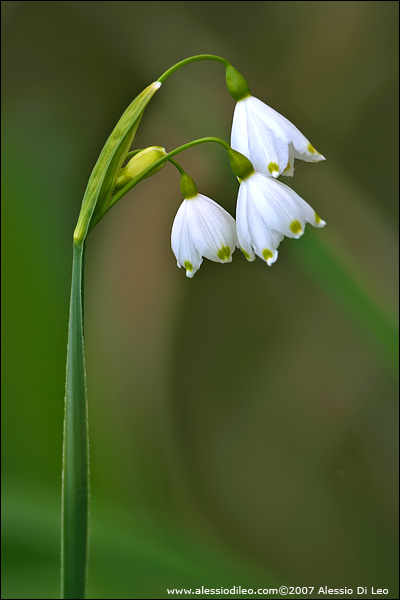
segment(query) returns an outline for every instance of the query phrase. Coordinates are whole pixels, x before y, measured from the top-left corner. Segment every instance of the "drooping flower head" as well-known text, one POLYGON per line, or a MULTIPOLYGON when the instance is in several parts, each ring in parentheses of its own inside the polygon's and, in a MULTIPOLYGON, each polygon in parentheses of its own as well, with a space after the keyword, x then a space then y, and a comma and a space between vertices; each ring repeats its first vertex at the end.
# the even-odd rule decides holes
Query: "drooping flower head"
POLYGON ((253 261, 257 255, 270 265, 276 261, 278 256, 277 249, 284 236, 298 239, 304 233, 306 222, 316 227, 322 227, 326 224, 304 200, 288 186, 262 173, 256 171, 241 181, 238 194, 236 220, 239 245, 248 261, 253 261))
POLYGON ((202 263, 204 257, 215 262, 228 263, 232 261, 232 254, 238 244, 235 221, 232 216, 213 200, 197 192, 197 188, 192 179, 185 174, 182 178, 181 187, 184 199, 178 210, 173 223, 171 238, 171 245, 177 261, 178 267, 185 267, 187 277, 193 277, 202 263))
POLYGON ((258 99, 251 95, 249 88, 243 77, 232 66, 230 75, 227 79, 228 89, 237 102, 234 112, 231 135, 231 147, 245 155, 252 163, 255 170, 275 178, 281 175, 292 176, 294 172, 294 158, 309 162, 318 162, 326 159, 312 146, 309 141, 290 121, 273 109, 258 99))

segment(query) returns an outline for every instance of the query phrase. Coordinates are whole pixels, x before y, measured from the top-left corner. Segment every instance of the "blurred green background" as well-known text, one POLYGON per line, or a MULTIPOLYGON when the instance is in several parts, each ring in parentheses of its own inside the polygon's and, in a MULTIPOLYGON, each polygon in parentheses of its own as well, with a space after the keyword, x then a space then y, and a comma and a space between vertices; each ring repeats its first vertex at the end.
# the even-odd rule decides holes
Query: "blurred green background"
MULTIPOLYGON (((284 240, 277 265, 269 268, 259 259, 250 265, 238 251, 229 267, 205 261, 192 281, 178 268, 170 247, 171 226, 181 199, 178 174, 171 165, 133 189, 93 232, 88 239, 85 288, 85 336, 90 418, 91 500, 90 598, 167 598, 167 588, 303 586, 388 588, 390 597, 397 598, 397 216, 398 2, 37 2, 3 2, 3 270, 3 598, 56 598, 59 593, 60 501, 63 406, 72 237, 87 179, 107 137, 131 99, 172 64, 195 53, 224 55, 248 80, 253 93, 294 122, 328 160, 316 166, 298 162, 293 186, 329 224, 323 231, 309 228, 301 241, 284 240)), ((226 91, 222 65, 206 62, 185 67, 167 81, 146 109, 134 146, 162 145, 169 150, 194 138, 213 135, 229 139, 234 102, 226 91)), ((222 149, 208 144, 183 153, 179 159, 204 193, 234 214, 237 186, 222 149)))

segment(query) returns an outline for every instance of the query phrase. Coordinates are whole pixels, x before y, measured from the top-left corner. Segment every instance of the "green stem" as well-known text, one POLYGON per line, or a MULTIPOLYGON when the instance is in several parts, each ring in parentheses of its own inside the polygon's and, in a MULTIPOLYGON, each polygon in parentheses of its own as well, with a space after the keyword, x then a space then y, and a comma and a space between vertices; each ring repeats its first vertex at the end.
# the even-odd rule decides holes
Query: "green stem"
POLYGON ((182 67, 193 62, 205 60, 212 60, 221 63, 226 67, 230 66, 229 62, 223 58, 215 55, 207 54, 203 54, 201 55, 197 55, 183 60, 179 62, 170 68, 159 77, 157 81, 162 83, 171 75, 176 71, 182 67))
POLYGON ((182 176, 183 174, 184 176, 185 172, 184 170, 178 162, 171 158, 170 157, 169 162, 175 166, 182 176))
POLYGON ((62 555, 61 576, 62 598, 71 599, 84 599, 85 589, 88 542, 89 472, 88 439, 88 411, 86 393, 86 382, 83 335, 83 282, 84 242, 74 243, 68 343, 64 428, 62 506, 62 555))
POLYGON ((205 137, 193 141, 183 145, 166 154, 165 156, 161 158, 135 178, 133 179, 116 194, 112 196, 108 207, 108 211, 117 202, 131 189, 143 179, 154 169, 168 161, 175 156, 180 153, 197 145, 205 143, 217 143, 223 146, 226 150, 230 150, 230 147, 228 143, 221 139, 216 137, 205 137))
POLYGON ((192 147, 205 143, 217 143, 223 146, 226 150, 230 151, 231 149, 228 143, 221 139, 216 137, 204 137, 206 138, 201 138, 188 143, 181 146, 168 153, 157 161, 128 183, 111 198, 106 211, 96 219, 92 218, 90 225, 90 230, 94 228, 104 215, 131 189, 135 186, 151 172, 151 171, 165 163, 178 154, 192 147))

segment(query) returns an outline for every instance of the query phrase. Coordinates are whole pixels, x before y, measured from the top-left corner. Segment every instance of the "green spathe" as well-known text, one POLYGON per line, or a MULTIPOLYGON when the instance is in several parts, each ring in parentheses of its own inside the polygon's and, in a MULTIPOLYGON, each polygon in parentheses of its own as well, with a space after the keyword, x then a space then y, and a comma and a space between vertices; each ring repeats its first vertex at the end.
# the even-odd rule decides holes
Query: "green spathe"
POLYGON ((161 83, 154 82, 138 95, 125 111, 112 132, 102 150, 89 179, 83 200, 80 213, 74 235, 74 242, 82 242, 87 234, 92 217, 95 216, 97 223, 105 213, 119 173, 140 122, 144 110, 155 92, 161 87, 161 83))

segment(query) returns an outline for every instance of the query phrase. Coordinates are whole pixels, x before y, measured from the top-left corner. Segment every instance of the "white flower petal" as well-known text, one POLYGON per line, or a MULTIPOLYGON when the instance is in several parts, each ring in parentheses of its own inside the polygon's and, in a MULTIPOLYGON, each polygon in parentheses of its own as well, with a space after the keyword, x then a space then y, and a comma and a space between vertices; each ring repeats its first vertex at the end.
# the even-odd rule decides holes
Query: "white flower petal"
POLYGON ((247 126, 247 117, 246 106, 243 100, 236 104, 233 119, 231 133, 231 147, 249 158, 249 150, 247 126))
POLYGON ((320 218, 318 214, 314 211, 314 222, 310 222, 311 225, 318 228, 323 228, 326 224, 326 222, 320 218))
POLYGON ((309 223, 316 227, 323 227, 326 223, 320 219, 311 206, 290 188, 278 181, 262 173, 255 172, 242 182, 239 189, 237 207, 237 227, 239 243, 251 261, 255 259, 254 253, 271 265, 277 260, 278 254, 277 250, 284 236, 298 238, 304 233, 305 224, 309 223))
POLYGON ((306 138, 296 129, 294 125, 292 126, 297 133, 293 132, 292 143, 294 147, 294 158, 300 159, 307 162, 318 162, 326 160, 324 156, 318 152, 306 138))
POLYGON ((295 192, 287 186, 285 186, 282 182, 278 182, 283 186, 288 189, 285 190, 292 198, 297 204, 302 211, 305 222, 310 224, 315 227, 320 228, 324 227, 327 223, 321 219, 310 205, 295 192))
POLYGON ((299 213, 299 220, 303 223, 308 223, 315 227, 321 228, 325 226, 326 222, 321 219, 310 205, 302 198, 292 189, 279 181, 279 194, 281 194, 281 198, 285 197, 287 199, 290 197, 292 203, 297 206, 296 211, 301 211, 299 213))
POLYGON ((269 228, 288 237, 298 238, 303 234, 306 220, 303 206, 295 200, 296 194, 287 186, 260 173, 256 173, 248 178, 249 194, 259 213, 262 215, 264 222, 268 224, 269 228))
POLYGON ((255 170, 276 177, 281 174, 292 176, 295 158, 310 162, 317 162, 325 159, 321 154, 317 152, 306 137, 287 119, 255 97, 249 96, 243 100, 239 101, 235 109, 232 127, 231 146, 246 156, 253 163, 255 170))
POLYGON ((252 110, 251 103, 252 97, 249 97, 237 103, 234 114, 232 126, 231 139, 231 147, 245 155, 252 163, 256 171, 260 171, 276 177, 285 169, 288 163, 289 153, 288 146, 285 142, 280 140, 268 126, 263 121, 256 112, 252 110))
POLYGON ((291 177, 294 175, 294 166, 295 158, 294 154, 295 150, 293 145, 289 143, 289 155, 288 162, 287 166, 284 171, 281 172, 282 176, 291 177))
POLYGON ((187 206, 187 200, 184 200, 178 210, 173 223, 171 235, 171 246, 177 260, 178 267, 184 267, 186 270, 186 275, 192 278, 199 268, 202 262, 202 259, 201 255, 196 248, 192 240, 188 223, 187 206))
POLYGON ((252 243, 255 253, 261 258, 266 261, 269 266, 277 260, 278 256, 277 248, 279 244, 276 234, 270 229, 258 211, 255 203, 249 202, 248 207, 248 214, 249 228, 251 235, 252 243))
POLYGON ((200 254, 210 260, 217 262, 231 262, 232 258, 232 254, 237 244, 236 228, 235 221, 231 215, 215 202, 204 195, 199 194, 194 198, 188 200, 188 220, 190 224, 190 229, 193 242, 200 254))
POLYGON ((194 197, 183 201, 176 214, 171 233, 171 245, 177 260, 177 264, 186 268, 186 275, 191 278, 201 266, 203 256, 217 262, 231 262, 233 252, 238 244, 235 221, 231 215, 215 202, 207 197, 199 194, 194 197))
POLYGON ((255 170, 277 177, 284 171, 288 164, 289 160, 289 148, 288 144, 277 136, 273 132, 256 113, 252 111, 250 106, 246 107, 247 117, 247 128, 249 151, 249 158, 253 165, 255 170))
POLYGON ((253 111, 261 117, 264 121, 274 132, 282 140, 289 144, 293 144, 295 151, 295 158, 299 158, 311 162, 317 162, 325 159, 322 155, 315 150, 307 138, 287 119, 282 115, 256 98, 251 96, 249 104, 253 111))
POLYGON ((236 221, 239 246, 247 260, 254 261, 255 257, 251 242, 251 237, 248 224, 247 207, 247 188, 246 183, 244 180, 240 185, 238 195, 236 211, 236 221))

